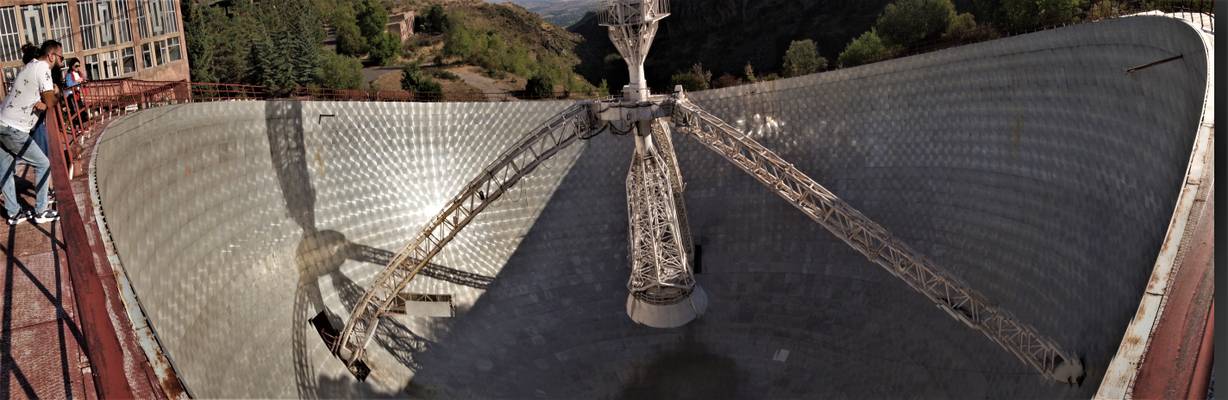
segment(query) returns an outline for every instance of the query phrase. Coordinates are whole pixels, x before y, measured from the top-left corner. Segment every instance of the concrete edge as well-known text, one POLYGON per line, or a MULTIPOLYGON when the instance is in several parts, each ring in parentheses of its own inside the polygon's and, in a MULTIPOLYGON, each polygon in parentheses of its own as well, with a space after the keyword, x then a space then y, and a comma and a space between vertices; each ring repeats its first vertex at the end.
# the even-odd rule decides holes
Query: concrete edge
MULTIPOLYGON (((1213 189, 1213 180, 1203 183, 1209 168, 1213 168, 1214 134, 1214 42, 1213 33, 1194 22, 1173 14, 1164 15, 1183 21, 1199 34, 1202 39, 1207 64, 1207 79, 1202 113, 1186 173, 1170 222, 1169 227, 1134 319, 1127 326, 1117 352, 1109 364, 1096 395, 1095 399, 1127 399, 1133 397, 1134 386, 1157 327, 1163 313, 1173 285, 1172 279, 1180 267, 1179 256, 1198 243, 1189 238, 1202 213, 1201 209, 1207 203, 1197 204, 1200 197, 1205 199, 1206 192, 1213 189)), ((1148 13, 1142 15, 1162 15, 1157 13, 1148 13)))

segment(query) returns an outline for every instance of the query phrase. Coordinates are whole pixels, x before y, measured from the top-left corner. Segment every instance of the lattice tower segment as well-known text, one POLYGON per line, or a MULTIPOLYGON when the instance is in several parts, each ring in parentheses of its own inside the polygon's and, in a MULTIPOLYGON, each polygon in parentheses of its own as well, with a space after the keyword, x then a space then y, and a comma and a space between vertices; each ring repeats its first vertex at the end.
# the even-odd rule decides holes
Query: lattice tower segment
POLYGON ((624 59, 628 66, 629 74, 629 84, 624 89, 624 95, 633 100, 642 101, 648 98, 649 92, 644 72, 644 63, 658 28, 659 21, 669 15, 669 0, 604 0, 599 11, 599 24, 608 28, 610 39, 624 59))
POLYGON ((889 232, 752 138, 690 102, 679 95, 673 106, 673 120, 678 131, 691 136, 755 178, 847 244, 929 299, 954 318, 981 332, 1004 349, 1049 378, 1066 383, 1080 383, 1085 374, 1081 359, 1062 349, 1055 341, 990 302, 967 284, 948 274, 929 259, 897 239, 889 232))
POLYGON ((397 254, 376 278, 348 319, 332 350, 354 373, 357 361, 361 360, 381 318, 387 312, 396 297, 450 241, 482 211, 542 163, 577 141, 597 135, 601 126, 593 102, 581 102, 566 109, 550 119, 517 142, 486 167, 409 243, 397 254))

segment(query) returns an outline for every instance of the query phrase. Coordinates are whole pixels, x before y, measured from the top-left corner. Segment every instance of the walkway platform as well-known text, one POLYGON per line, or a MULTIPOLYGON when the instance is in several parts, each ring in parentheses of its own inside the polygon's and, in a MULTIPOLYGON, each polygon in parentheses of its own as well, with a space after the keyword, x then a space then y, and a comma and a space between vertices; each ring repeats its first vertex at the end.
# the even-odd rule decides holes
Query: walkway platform
MULTIPOLYGON (((95 371, 86 354, 92 333, 82 325, 80 307, 86 304, 104 304, 107 311, 109 326, 101 326, 117 333, 120 346, 106 349, 124 369, 123 376, 128 382, 114 386, 127 387, 131 397, 145 399, 167 399, 138 343, 121 302, 113 272, 103 253, 93 252, 95 269, 75 271, 68 255, 69 245, 101 249, 93 220, 84 173, 70 183, 90 243, 65 243, 64 220, 46 224, 23 223, 13 227, 0 222, 0 251, 4 256, 3 270, 0 274, 0 356, 0 399, 89 399, 100 398, 93 375, 95 371), (101 284, 103 293, 75 289, 90 278, 101 284)), ((24 178, 17 182, 18 193, 24 203, 34 204, 33 171, 23 166, 18 167, 24 178)), ((59 202, 65 202, 67 196, 58 194, 59 202)), ((63 215, 66 208, 58 207, 63 215)))

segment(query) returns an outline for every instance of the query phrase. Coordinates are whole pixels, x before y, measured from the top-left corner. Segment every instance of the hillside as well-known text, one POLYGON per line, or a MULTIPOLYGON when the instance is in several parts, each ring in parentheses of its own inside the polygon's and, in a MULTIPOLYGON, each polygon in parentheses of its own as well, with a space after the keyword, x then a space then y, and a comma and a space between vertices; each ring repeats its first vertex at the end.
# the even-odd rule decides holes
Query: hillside
MULTIPOLYGON (((836 0, 817 2, 797 0, 672 0, 671 15, 663 21, 646 66, 649 82, 654 88, 668 88, 670 75, 699 62, 712 71, 715 78, 723 73, 740 74, 748 61, 760 75, 778 71, 783 54, 792 40, 813 39, 818 45, 820 54, 833 61, 847 43, 870 27, 889 0, 836 0)), ((623 63, 610 43, 605 29, 597 25, 594 13, 568 28, 585 39, 575 50, 582 62, 577 71, 594 83, 606 78, 611 88, 621 87, 627 80, 623 63)))
POLYGON ((435 35, 425 34, 416 35, 412 46, 418 63, 431 64, 441 60, 450 65, 473 65, 481 67, 493 78, 504 79, 506 74, 514 75, 511 79, 521 81, 535 75, 548 76, 562 89, 583 92, 592 90, 592 85, 573 72, 580 60, 573 51, 582 40, 580 36, 548 22, 536 14, 514 3, 493 4, 478 0, 402 0, 394 4, 393 9, 411 9, 423 16, 432 5, 442 5, 453 25, 447 33, 435 35))
POLYGON ((598 8, 600 0, 500 0, 496 1, 492 0, 491 3, 511 2, 539 15, 547 21, 559 26, 569 26, 579 21, 588 13, 598 8))

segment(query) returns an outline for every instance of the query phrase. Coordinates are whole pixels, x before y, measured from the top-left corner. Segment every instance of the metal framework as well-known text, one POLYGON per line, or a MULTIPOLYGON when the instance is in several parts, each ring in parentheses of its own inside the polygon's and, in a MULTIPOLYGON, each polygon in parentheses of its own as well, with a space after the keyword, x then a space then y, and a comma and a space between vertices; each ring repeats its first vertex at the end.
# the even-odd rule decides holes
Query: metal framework
POLYGON ((644 72, 644 63, 658 28, 658 22, 669 15, 669 4, 667 0, 604 0, 598 18, 599 25, 608 27, 610 40, 622 55, 629 69, 629 83, 624 92, 630 100, 644 101, 649 94, 644 72))
MULTIPOLYGON (((977 330, 1044 376, 1066 383, 1080 383, 1085 373, 1080 359, 1063 350, 1053 341, 992 303, 903 242, 768 149, 720 119, 707 113, 680 94, 670 99, 656 99, 658 110, 652 114, 670 113, 676 130, 692 137, 741 168, 860 253, 912 287, 956 319, 977 330)), ((529 134, 482 171, 414 240, 393 258, 349 318, 333 350, 351 369, 361 359, 380 319, 410 282, 451 239, 479 213, 540 164, 579 139, 588 139, 609 128, 617 101, 577 103, 529 134)), ((648 304, 675 304, 691 296, 695 283, 688 258, 690 239, 681 198, 683 185, 667 127, 660 120, 649 120, 654 127, 649 134, 636 137, 637 150, 627 178, 632 272, 627 286, 633 298, 648 304)))
POLYGON ((346 362, 347 367, 353 372, 357 361, 361 359, 369 342, 373 337, 380 317, 388 311, 396 297, 429 263, 431 259, 483 210, 543 162, 580 139, 586 139, 600 132, 594 129, 598 122, 592 102, 583 102, 572 106, 558 114, 517 142, 483 170, 482 174, 470 181, 462 192, 451 200, 445 208, 404 248, 396 254, 386 268, 376 277, 372 287, 368 290, 352 313, 332 350, 346 362))
POLYGON ((1056 343, 991 303, 965 283, 947 274, 928 259, 891 235, 888 231, 855 209, 771 151, 730 125, 680 97, 674 105, 674 123, 680 132, 690 135, 758 180, 850 246, 928 298, 953 317, 984 334, 990 339, 1044 375, 1062 382, 1079 383, 1084 375, 1081 360, 1060 349, 1056 343))
POLYGON ((954 318, 979 331, 1045 376, 1067 383, 1080 383, 1084 375, 1081 361, 1060 349, 1056 343, 992 304, 961 281, 949 275, 880 226, 766 148, 723 121, 689 102, 680 90, 672 97, 649 95, 643 65, 660 20, 669 15, 668 0, 604 0, 599 20, 628 65, 630 78, 622 100, 580 102, 556 116, 517 143, 475 178, 409 245, 396 254, 351 315, 333 349, 353 373, 380 320, 400 294, 442 248, 480 212, 548 158, 579 139, 587 139, 609 128, 621 133, 633 133, 636 148, 626 181, 631 269, 629 281, 628 315, 636 322, 655 327, 677 327, 701 316, 706 306, 706 298, 694 279, 690 258, 691 240, 683 199, 684 185, 668 128, 661 118, 671 116, 676 127, 743 169, 850 246, 937 304, 954 318))
MULTIPOLYGON (((650 149, 636 152, 630 167, 626 182, 627 188, 630 244, 631 276, 627 285, 633 297, 651 304, 672 304, 685 299, 690 295, 695 283, 688 261, 688 240, 679 217, 680 190, 675 190, 674 182, 678 178, 675 162, 666 161, 673 157, 673 153, 650 149)), ((646 141, 650 147, 652 141, 646 141)))

